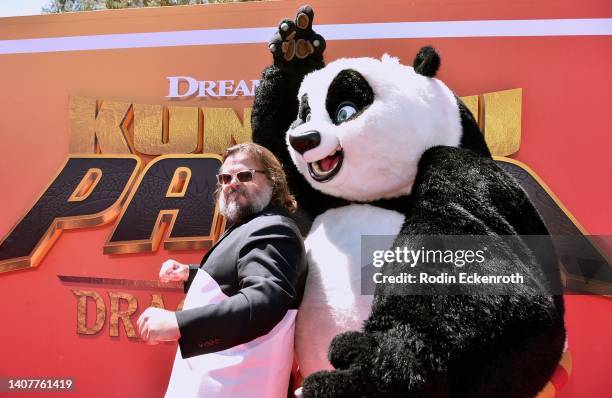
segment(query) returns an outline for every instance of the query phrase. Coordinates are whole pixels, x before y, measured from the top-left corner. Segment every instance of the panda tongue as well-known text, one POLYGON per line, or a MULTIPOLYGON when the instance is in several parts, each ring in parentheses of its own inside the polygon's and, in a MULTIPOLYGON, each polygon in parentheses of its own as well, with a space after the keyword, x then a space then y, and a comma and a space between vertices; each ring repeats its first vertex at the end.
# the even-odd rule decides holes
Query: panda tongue
POLYGON ((326 172, 332 169, 335 165, 337 161, 338 156, 329 156, 325 158, 320 160, 319 163, 321 169, 326 172))

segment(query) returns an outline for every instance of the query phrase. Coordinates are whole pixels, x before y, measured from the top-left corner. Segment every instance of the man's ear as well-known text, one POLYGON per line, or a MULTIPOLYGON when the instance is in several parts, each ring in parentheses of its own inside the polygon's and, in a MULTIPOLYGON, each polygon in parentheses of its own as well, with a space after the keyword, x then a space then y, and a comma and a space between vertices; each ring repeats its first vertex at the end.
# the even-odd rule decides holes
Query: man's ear
POLYGON ((426 46, 421 48, 415 57, 413 63, 413 67, 416 72, 424 76, 429 77, 434 77, 436 74, 440 66, 440 58, 438 54, 434 48, 430 46, 426 46))

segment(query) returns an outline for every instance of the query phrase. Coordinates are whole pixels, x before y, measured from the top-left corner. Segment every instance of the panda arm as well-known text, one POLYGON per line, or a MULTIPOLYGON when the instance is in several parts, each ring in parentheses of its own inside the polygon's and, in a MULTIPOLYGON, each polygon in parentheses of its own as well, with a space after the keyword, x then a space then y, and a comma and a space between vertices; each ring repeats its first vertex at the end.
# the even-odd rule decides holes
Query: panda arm
POLYGON ((251 120, 253 135, 253 141, 269 149, 278 156, 282 164, 290 164, 291 160, 286 149, 285 134, 292 122, 296 120, 298 111, 298 91, 304 76, 309 73, 324 66, 323 55, 326 45, 324 38, 312 29, 314 12, 310 6, 306 5, 299 8, 296 14, 295 20, 285 19, 280 22, 277 31, 269 42, 268 47, 272 54, 273 64, 264 69, 260 83, 256 91, 251 120))
POLYGON ((307 70, 296 69, 280 66, 272 65, 263 70, 261 81, 256 91, 251 120, 253 136, 253 141, 269 149, 276 154, 282 154, 283 159, 279 159, 284 165, 291 161, 286 147, 285 134, 292 122, 296 120, 298 111, 298 100, 297 95, 302 80, 307 70))
MULTIPOLYGON (((423 290, 412 296, 391 285, 378 285, 371 316, 366 322, 363 332, 350 332, 337 336, 332 342, 328 356, 336 371, 314 373, 304 383, 305 397, 348 396, 358 393, 366 397, 419 396, 482 396, 521 397, 534 396, 550 377, 559 359, 564 341, 562 300, 539 290, 546 282, 537 262, 530 255, 516 256, 502 243, 492 247, 482 268, 465 269, 487 275, 515 269, 525 275, 526 285, 509 287, 508 294, 488 294, 486 286, 462 286, 451 295, 444 294, 439 287, 428 285, 436 294, 423 290), (328 395, 323 391, 336 391, 328 395)), ((423 235, 500 235, 537 232, 514 224, 512 214, 537 217, 537 213, 529 214, 529 203, 524 194, 505 174, 499 174, 493 162, 462 149, 441 147, 430 150, 423 156, 410 203, 406 208, 407 220, 394 246, 418 249, 425 243, 414 236, 423 235), (504 201, 499 201, 500 191, 504 191, 504 201)), ((405 264, 389 263, 383 269, 383 275, 396 275, 407 270, 405 264)), ((452 270, 442 264, 434 264, 430 274, 452 270)))

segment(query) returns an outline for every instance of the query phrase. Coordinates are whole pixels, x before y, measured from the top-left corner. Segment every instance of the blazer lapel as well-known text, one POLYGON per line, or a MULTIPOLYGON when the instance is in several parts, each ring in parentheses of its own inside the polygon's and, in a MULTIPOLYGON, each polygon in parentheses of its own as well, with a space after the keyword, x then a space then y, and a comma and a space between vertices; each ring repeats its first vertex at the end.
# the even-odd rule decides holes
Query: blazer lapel
POLYGON ((239 224, 234 224, 229 228, 224 231, 224 232, 216 242, 207 252, 202 259, 200 264, 200 268, 202 267, 212 252, 223 239, 229 235, 229 233, 239 224))
MULTIPOLYGON (((244 221, 232 224, 230 228, 226 229, 225 231, 217 241, 207 252, 202 259, 200 264, 200 268, 202 267, 212 252, 216 247, 224 238, 228 236, 230 232, 238 226, 242 225, 248 222, 254 218, 263 214, 269 213, 271 209, 275 209, 282 214, 285 215, 285 210, 281 208, 278 208, 272 204, 268 204, 263 210, 255 214, 253 214, 246 218, 244 221)), ((275 214, 274 212, 270 214, 275 214)))

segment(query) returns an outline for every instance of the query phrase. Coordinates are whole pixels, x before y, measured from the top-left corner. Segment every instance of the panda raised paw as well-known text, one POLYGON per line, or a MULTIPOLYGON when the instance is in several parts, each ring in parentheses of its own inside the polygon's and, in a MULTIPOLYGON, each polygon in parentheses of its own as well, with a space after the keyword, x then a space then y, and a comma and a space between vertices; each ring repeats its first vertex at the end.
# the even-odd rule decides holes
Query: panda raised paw
POLYGON ((275 64, 286 64, 297 63, 312 58, 321 58, 325 47, 325 41, 322 36, 313 31, 312 26, 314 15, 313 8, 309 5, 304 5, 298 9, 294 20, 288 19, 284 19, 279 23, 277 32, 273 36, 268 45, 269 49, 273 55, 275 64))

